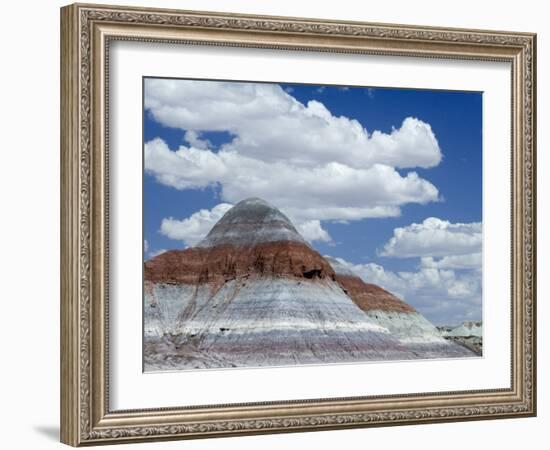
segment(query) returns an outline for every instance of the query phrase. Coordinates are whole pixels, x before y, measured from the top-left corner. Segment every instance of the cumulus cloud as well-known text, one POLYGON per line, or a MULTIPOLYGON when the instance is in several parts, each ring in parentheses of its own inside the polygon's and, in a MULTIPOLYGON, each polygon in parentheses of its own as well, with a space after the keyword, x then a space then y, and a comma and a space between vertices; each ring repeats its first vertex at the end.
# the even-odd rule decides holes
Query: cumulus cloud
POLYGON ((219 191, 222 200, 231 203, 253 196, 264 198, 299 220, 354 220, 366 218, 399 216, 401 205, 409 203, 423 204, 439 200, 439 193, 436 187, 413 171, 403 172, 399 169, 428 168, 440 163, 442 156, 437 140, 429 124, 410 116, 389 132, 369 131, 355 119, 334 115, 321 101, 313 100, 303 104, 276 84, 149 79, 145 83, 145 107, 148 115, 163 125, 184 130, 185 143, 172 150, 160 137, 145 144, 145 170, 159 182, 177 189, 202 189, 210 186, 219 191), (203 136, 208 132, 226 132, 229 140, 216 148, 203 136))
POLYGON ((481 320, 482 284, 482 230, 481 223, 455 223, 431 217, 418 224, 414 223, 407 226, 394 229, 393 236, 384 246, 382 255, 387 257, 404 258, 418 258, 419 264, 416 270, 402 271, 387 270, 383 265, 373 263, 361 264, 353 264, 338 257, 339 261, 367 282, 379 285, 405 300, 435 323, 452 325, 467 320, 481 320))
POLYGON ((475 256, 470 256, 470 262, 467 258, 457 259, 458 255, 478 254, 481 250, 482 240, 482 222, 468 223, 453 223, 433 217, 425 219, 421 224, 414 223, 408 226, 394 229, 393 237, 384 245, 381 255, 403 258, 412 257, 443 257, 452 256, 454 260, 447 259, 441 262, 443 268, 445 264, 449 266, 464 264, 471 265, 475 256))
POLYGON ((426 168, 436 166, 441 161, 442 155, 436 138, 428 124, 412 117, 406 118, 400 126, 389 133, 377 131, 370 133, 356 120, 341 116, 334 116, 320 101, 312 100, 303 105, 277 84, 154 79, 147 79, 145 83, 145 107, 156 121, 169 127, 195 131, 227 131, 235 135, 234 139, 222 148, 266 161, 288 161, 305 166, 322 163, 337 162, 355 167, 366 168, 378 163, 400 168, 422 167, 426 168))
POLYGON ((193 246, 203 239, 215 224, 233 206, 230 204, 223 203, 216 205, 212 210, 203 209, 182 220, 175 219, 171 217, 163 219, 161 224, 160 231, 163 235, 171 239, 183 241, 187 246, 193 246))
POLYGON ((382 265, 373 263, 361 264, 353 264, 339 257, 338 260, 366 282, 376 284, 386 289, 407 302, 433 322, 437 324, 458 324, 465 320, 481 320, 482 285, 480 272, 472 270, 457 270, 437 268, 421 267, 416 271, 393 271, 385 269, 382 265))
POLYGON ((177 151, 171 151, 162 139, 157 138, 146 143, 144 151, 144 163, 146 172, 152 174, 160 183, 177 189, 196 188, 202 188, 214 183, 223 177, 227 176, 227 167, 222 158, 213 152, 192 147, 181 146, 177 151))
POLYGON ((309 221, 299 222, 296 225, 297 231, 301 234, 303 238, 310 242, 316 241, 331 242, 332 240, 328 232, 324 229, 323 229, 319 220, 307 220, 309 221))
POLYGON ((482 255, 480 251, 479 253, 474 253, 463 255, 456 255, 446 256, 438 260, 432 257, 421 257, 421 267, 426 268, 449 269, 472 269, 481 270, 482 262, 482 255))
POLYGON ((392 238, 384 245, 381 255, 386 257, 403 258, 418 258, 419 263, 416 270, 402 271, 387 270, 383 265, 373 263, 363 264, 353 264, 343 260, 340 261, 367 282, 378 284, 408 302, 435 323, 455 324, 467 320, 481 320, 482 258, 482 236, 481 223, 454 223, 431 216, 421 223, 414 223, 407 226, 394 229, 392 238))
POLYGON ((144 240, 144 252, 147 252, 149 248, 149 245, 147 240, 144 240))
POLYGON ((391 166, 379 164, 363 169, 354 168, 335 162, 303 168, 285 161, 268 162, 242 155, 236 152, 203 150, 192 147, 181 146, 173 152, 162 139, 157 138, 145 143, 145 170, 161 183, 179 189, 220 186, 222 200, 234 203, 248 197, 260 197, 282 209, 288 214, 300 220, 352 220, 376 217, 391 217, 400 215, 400 206, 407 203, 427 203, 438 199, 438 189, 412 171, 403 176, 391 166))

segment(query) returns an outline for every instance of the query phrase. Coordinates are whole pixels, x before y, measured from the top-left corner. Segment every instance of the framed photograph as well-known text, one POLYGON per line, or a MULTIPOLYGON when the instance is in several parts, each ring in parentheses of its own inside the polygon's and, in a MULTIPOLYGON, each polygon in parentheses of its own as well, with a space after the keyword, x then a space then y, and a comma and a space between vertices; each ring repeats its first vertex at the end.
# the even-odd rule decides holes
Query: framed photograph
POLYGON ((536 414, 535 283, 536 272, 535 149, 536 35, 529 33, 459 29, 74 4, 61 9, 61 217, 62 233, 61 264, 61 441, 69 445, 83 445, 532 416, 536 414))

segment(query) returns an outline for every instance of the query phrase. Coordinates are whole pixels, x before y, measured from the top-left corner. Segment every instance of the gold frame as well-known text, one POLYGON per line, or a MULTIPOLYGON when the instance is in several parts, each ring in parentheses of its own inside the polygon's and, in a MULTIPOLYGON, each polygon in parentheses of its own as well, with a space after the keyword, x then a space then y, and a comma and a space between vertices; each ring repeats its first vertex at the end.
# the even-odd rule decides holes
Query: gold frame
POLYGON ((528 33, 438 28, 234 14, 75 4, 61 8, 61 441, 73 446, 153 440, 321 430, 329 429, 529 416, 536 415, 536 333, 535 313, 536 283, 535 138, 536 35, 528 33), (108 257, 108 140, 108 116, 107 105, 109 43, 113 40, 128 40, 208 44, 212 45, 410 56, 429 58, 508 61, 512 68, 512 237, 512 382, 509 389, 312 400, 147 410, 111 411, 108 405, 108 257))

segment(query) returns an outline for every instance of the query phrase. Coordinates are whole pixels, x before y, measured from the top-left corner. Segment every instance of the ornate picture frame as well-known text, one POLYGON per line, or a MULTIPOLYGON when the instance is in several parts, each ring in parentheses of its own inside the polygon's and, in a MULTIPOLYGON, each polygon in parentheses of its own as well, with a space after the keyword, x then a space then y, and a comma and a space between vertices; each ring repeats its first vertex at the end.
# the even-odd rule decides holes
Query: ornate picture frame
POLYGON ((72 446, 160 440, 302 431, 536 416, 536 35, 529 33, 441 28, 203 12, 75 4, 61 8, 61 441, 72 446), (109 71, 110 45, 116 41, 126 41, 284 50, 458 60, 508 62, 511 66, 511 193, 511 337, 510 384, 508 388, 370 396, 340 397, 302 400, 266 401, 260 398, 256 402, 130 410, 113 410, 110 406, 109 371, 109 182, 109 71))

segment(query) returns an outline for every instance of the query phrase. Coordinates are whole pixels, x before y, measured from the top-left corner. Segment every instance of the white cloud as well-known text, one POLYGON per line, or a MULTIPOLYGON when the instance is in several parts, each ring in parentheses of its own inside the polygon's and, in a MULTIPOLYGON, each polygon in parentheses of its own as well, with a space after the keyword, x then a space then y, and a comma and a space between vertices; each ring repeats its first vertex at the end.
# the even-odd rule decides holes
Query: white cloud
POLYGON ((145 170, 154 175, 159 182, 165 185, 180 189, 205 187, 226 175, 227 168, 220 156, 210 151, 182 146, 176 151, 171 151, 163 140, 157 138, 145 144, 144 157, 145 170))
POLYGON ((482 255, 480 251, 479 253, 474 253, 463 255, 458 255, 446 256, 438 260, 432 257, 421 257, 421 267, 426 268, 451 269, 474 269, 481 270, 482 260, 482 255))
POLYGON ((145 90, 145 106, 149 114, 162 125, 184 130, 187 144, 173 150, 159 137, 145 144, 145 170, 162 184, 179 189, 201 189, 211 185, 220 190, 222 200, 233 203, 252 196, 264 198, 299 220, 352 220, 374 217, 392 217, 400 215, 400 206, 409 203, 426 203, 439 200, 439 193, 436 187, 413 171, 401 173, 397 169, 434 167, 441 161, 442 155, 430 125, 412 117, 406 118, 400 126, 387 133, 376 131, 369 133, 357 120, 332 114, 320 101, 312 100, 303 105, 279 86, 272 84, 148 79, 145 90), (231 139, 215 150, 202 134, 210 131, 224 131, 231 139))
POLYGON ((213 151, 181 146, 175 151, 170 150, 163 140, 157 138, 145 144, 145 167, 147 172, 155 177, 160 183, 180 189, 205 187, 217 185, 221 186, 221 196, 224 201, 235 203, 247 197, 259 197, 275 205, 298 220, 353 220, 375 217, 391 217, 400 215, 400 206, 411 202, 424 204, 438 199, 438 190, 429 182, 420 178, 414 171, 404 176, 388 165, 376 164, 366 169, 359 169, 335 162, 309 167, 296 166, 285 161, 267 162, 241 155, 233 151, 213 151))
POLYGON ((276 84, 149 79, 145 83, 145 107, 156 121, 166 126, 195 131, 226 131, 235 135, 234 139, 221 149, 266 161, 286 161, 299 166, 336 162, 359 168, 368 168, 375 164, 384 164, 400 168, 422 167, 426 168, 438 165, 442 157, 438 143, 429 124, 411 117, 406 118, 400 127, 387 134, 377 131, 370 133, 356 120, 341 116, 335 116, 319 101, 311 100, 305 106, 276 84))
POLYGON ((384 246, 382 255, 397 258, 414 257, 419 258, 419 265, 416 270, 402 271, 391 271, 376 263, 353 264, 342 259, 340 261, 364 280, 383 287, 406 301, 437 324, 457 324, 465 320, 481 320, 482 284, 482 230, 481 223, 453 223, 432 217, 419 224, 414 223, 404 227, 394 229, 393 237, 384 246))
POLYGON ((425 219, 421 224, 414 223, 405 227, 394 229, 394 235, 384 246, 380 255, 404 258, 409 257, 445 257, 452 256, 455 260, 445 259, 441 261, 440 267, 464 264, 471 266, 474 256, 470 256, 470 261, 455 259, 459 255, 480 254, 482 242, 482 226, 480 222, 472 223, 453 223, 433 217, 425 219))
POLYGON ((374 263, 360 264, 353 264, 338 257, 340 262, 346 266, 366 282, 381 286, 407 302, 436 324, 457 324, 465 320, 473 319, 477 320, 481 319, 481 272, 473 270, 461 271, 447 269, 420 267, 419 271, 393 271, 387 270, 382 266, 374 263))
POLYGON ((303 238, 310 242, 316 241, 331 242, 332 240, 328 232, 324 229, 323 229, 319 220, 307 220, 309 221, 300 222, 296 223, 296 228, 303 238))
POLYGON ((144 240, 144 252, 148 252, 149 247, 148 242, 147 240, 144 240))
POLYGON ((171 217, 162 220, 160 231, 163 235, 171 239, 183 241, 186 245, 190 246, 194 245, 204 238, 215 224, 232 206, 231 204, 221 203, 216 206, 211 210, 203 209, 182 220, 175 219, 171 217))

